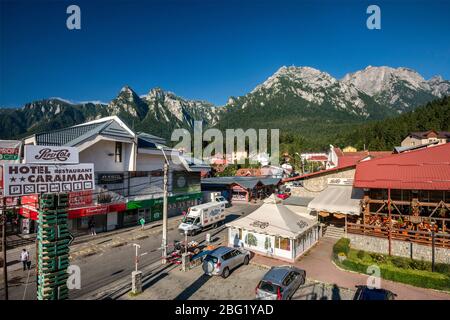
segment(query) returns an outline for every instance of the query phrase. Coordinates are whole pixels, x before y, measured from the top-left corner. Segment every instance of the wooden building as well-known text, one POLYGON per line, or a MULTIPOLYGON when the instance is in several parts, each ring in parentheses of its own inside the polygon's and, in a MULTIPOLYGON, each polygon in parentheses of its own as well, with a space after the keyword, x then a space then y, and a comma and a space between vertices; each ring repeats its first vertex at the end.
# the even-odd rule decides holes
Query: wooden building
POLYGON ((432 148, 428 148, 407 152, 369 161, 358 163, 356 169, 354 187, 364 189, 364 195, 361 202, 362 216, 347 223, 347 232, 388 239, 389 246, 388 250, 391 255, 392 241, 397 240, 430 246, 450 249, 450 142, 432 148))

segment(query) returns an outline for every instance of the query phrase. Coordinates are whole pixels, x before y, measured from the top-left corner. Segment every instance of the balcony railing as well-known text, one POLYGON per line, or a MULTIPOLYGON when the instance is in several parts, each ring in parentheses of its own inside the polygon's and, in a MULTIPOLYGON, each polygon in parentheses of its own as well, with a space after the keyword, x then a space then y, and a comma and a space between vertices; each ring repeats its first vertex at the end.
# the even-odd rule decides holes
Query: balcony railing
MULTIPOLYGON (((430 232, 409 230, 405 230, 396 228, 392 228, 391 233, 391 239, 396 240, 411 242, 419 244, 432 246, 433 242, 433 235, 434 237, 434 245, 437 247, 450 248, 450 232, 434 232, 436 233, 430 232)), ((383 238, 389 238, 389 228, 365 224, 351 223, 347 223, 347 232, 353 234, 358 234, 371 236, 383 238)))

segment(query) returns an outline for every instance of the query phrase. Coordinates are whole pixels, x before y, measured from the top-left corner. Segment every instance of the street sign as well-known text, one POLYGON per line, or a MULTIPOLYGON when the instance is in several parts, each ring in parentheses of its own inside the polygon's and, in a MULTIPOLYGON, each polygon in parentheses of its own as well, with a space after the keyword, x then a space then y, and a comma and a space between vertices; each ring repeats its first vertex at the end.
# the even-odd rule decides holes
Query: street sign
POLYGON ((0 163, 10 163, 19 162, 20 160, 20 155, 21 143, 23 142, 16 140, 0 140, 0 163))
POLYGON ((79 163, 79 153, 76 147, 45 146, 25 145, 24 149, 25 153, 24 160, 25 163, 36 163, 59 164, 75 164, 79 163))
POLYGON ((63 193, 87 191, 95 189, 94 164, 62 165, 56 165, 10 164, 5 164, 3 172, 4 192, 4 196, 18 196, 47 193, 63 193))

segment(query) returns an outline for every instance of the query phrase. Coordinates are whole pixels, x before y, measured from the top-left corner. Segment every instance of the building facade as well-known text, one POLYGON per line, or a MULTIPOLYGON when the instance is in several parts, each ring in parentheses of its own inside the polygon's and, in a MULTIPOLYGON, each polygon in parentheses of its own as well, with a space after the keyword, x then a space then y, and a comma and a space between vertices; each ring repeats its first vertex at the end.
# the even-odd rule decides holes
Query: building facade
MULTIPOLYGON (((199 204, 202 198, 200 179, 202 172, 209 170, 209 166, 185 156, 176 150, 166 147, 164 139, 145 133, 135 133, 118 117, 114 116, 96 120, 83 124, 59 130, 37 134, 24 139, 24 145, 72 146, 78 149, 80 163, 94 163, 96 189, 92 192, 69 192, 69 225, 74 233, 84 233, 93 221, 98 232, 107 231, 122 227, 136 225, 142 217, 148 222, 162 219, 163 185, 163 167, 167 156, 169 164, 168 181, 168 217, 181 214, 191 206, 199 204)), ((37 214, 38 195, 22 197, 19 212, 24 219, 36 220, 37 214)))
POLYGON ((444 131, 438 131, 430 130, 423 132, 411 132, 401 143, 401 147, 411 147, 418 146, 434 142, 437 142, 437 144, 441 144, 446 143, 450 141, 450 132, 444 131))

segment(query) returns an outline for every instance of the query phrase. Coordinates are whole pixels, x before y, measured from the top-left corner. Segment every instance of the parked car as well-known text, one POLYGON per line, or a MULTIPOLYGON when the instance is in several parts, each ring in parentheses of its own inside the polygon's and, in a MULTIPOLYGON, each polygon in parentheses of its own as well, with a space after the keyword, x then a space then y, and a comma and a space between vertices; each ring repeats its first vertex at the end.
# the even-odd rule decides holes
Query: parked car
POLYGON ((306 275, 306 271, 295 267, 287 265, 287 266, 272 267, 264 276, 255 289, 256 299, 267 300, 284 300, 291 299, 292 297, 299 287, 305 283, 306 275))
POLYGON ((244 249, 240 248, 234 248, 222 246, 217 248, 208 254, 204 258, 202 267, 205 274, 210 275, 220 275, 224 278, 227 278, 232 270, 237 267, 243 264, 246 265, 249 263, 250 257, 250 252, 244 249))
POLYGON ((356 286, 357 290, 355 293, 353 300, 394 300, 397 295, 394 293, 390 291, 385 289, 371 288, 365 285, 360 285, 362 286, 356 286))
POLYGON ((283 200, 287 199, 290 195, 290 193, 286 192, 279 192, 278 194, 277 192, 277 197, 283 200))

